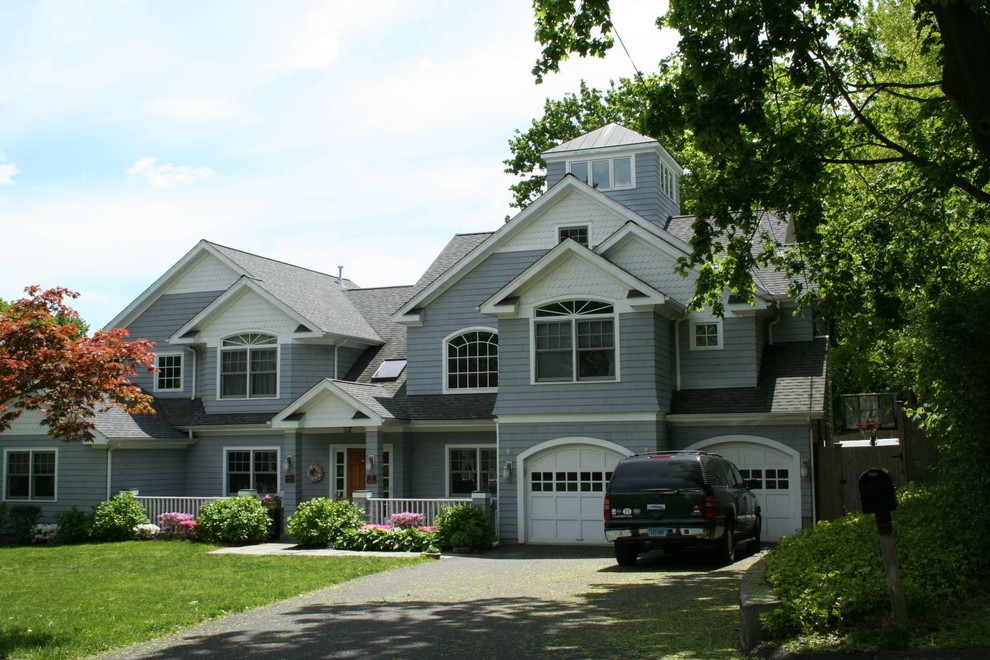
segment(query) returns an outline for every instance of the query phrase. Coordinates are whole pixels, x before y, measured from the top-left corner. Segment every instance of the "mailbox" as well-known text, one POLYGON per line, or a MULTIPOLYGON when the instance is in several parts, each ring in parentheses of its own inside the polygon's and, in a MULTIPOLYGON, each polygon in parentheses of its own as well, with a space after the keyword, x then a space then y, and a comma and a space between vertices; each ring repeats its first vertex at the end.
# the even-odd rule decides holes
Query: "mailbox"
POLYGON ((859 479, 859 487, 863 512, 869 514, 888 513, 897 509, 895 487, 889 475, 883 470, 879 468, 873 468, 864 472, 859 479))

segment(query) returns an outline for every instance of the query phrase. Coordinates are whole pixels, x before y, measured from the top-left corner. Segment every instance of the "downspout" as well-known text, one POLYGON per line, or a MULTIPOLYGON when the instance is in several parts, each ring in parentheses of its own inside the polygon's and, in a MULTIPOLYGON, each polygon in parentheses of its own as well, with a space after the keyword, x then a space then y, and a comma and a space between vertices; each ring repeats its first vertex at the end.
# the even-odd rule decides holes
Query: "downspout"
POLYGON ((195 400, 196 396, 197 374, 198 374, 197 367, 197 352, 195 348, 191 348, 192 361, 191 380, 191 400, 195 400))
POLYGON ((106 467, 106 495, 105 499, 110 500, 112 495, 111 491, 112 463, 112 453, 115 448, 113 444, 109 443, 108 444, 106 467))
POLYGON ((675 320, 674 333, 674 339, 675 345, 674 349, 675 369, 675 391, 681 391, 681 359, 680 354, 681 350, 680 333, 680 325, 682 321, 686 320, 686 317, 675 320))
POLYGON ((815 446, 813 430, 810 415, 808 420, 809 436, 809 479, 811 483, 810 493, 811 495, 811 520, 813 526, 817 523, 816 497, 815 482, 815 464, 814 462, 815 446))
POLYGON ((767 326, 768 338, 768 345, 774 345, 773 334, 773 327, 780 322, 781 319, 779 309, 778 310, 777 315, 775 319, 770 322, 767 326))

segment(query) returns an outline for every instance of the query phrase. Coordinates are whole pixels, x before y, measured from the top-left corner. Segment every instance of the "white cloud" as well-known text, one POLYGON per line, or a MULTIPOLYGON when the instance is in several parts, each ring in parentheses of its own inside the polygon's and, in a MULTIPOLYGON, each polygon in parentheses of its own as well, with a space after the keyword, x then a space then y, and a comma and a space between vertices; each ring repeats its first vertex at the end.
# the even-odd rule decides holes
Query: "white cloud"
POLYGON ((251 114, 249 108, 245 105, 221 99, 201 98, 159 98, 142 104, 142 110, 151 117, 180 121, 197 122, 209 122, 225 120, 240 120, 250 118, 251 114))
POLYGON ((153 186, 159 188, 170 188, 176 185, 189 185, 214 179, 215 173, 213 169, 205 167, 177 166, 171 163, 158 163, 156 157, 146 157, 138 160, 127 172, 128 175, 144 177, 153 186))
POLYGON ((22 171, 13 163, 9 163, 5 162, 7 159, 5 154, 0 150, 0 185, 10 186, 15 185, 13 177, 22 171))

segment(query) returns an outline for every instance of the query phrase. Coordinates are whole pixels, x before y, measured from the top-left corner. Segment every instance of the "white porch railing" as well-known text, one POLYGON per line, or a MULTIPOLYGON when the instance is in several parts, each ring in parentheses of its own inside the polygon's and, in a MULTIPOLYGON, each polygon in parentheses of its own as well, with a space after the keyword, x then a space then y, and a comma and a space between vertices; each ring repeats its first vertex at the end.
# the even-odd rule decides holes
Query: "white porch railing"
POLYGON ((165 513, 185 513, 197 518, 204 503, 224 498, 218 497, 183 497, 161 496, 137 496, 136 499, 145 506, 152 523, 157 524, 159 515, 165 513))
POLYGON ((472 504, 471 498, 449 498, 433 499, 411 498, 368 498, 368 524, 387 524, 393 514, 410 512, 423 515, 425 526, 432 526, 437 515, 443 507, 461 504, 472 504))

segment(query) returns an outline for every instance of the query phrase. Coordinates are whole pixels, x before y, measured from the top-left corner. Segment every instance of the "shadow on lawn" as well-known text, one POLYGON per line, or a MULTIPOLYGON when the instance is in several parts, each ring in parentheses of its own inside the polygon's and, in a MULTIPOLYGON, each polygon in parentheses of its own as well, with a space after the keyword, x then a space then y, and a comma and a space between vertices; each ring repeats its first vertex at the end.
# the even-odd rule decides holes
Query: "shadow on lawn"
POLYGON ((704 659, 742 657, 736 649, 738 574, 730 570, 705 573, 657 573, 658 580, 627 584, 591 584, 586 592, 571 600, 505 597, 474 601, 436 602, 424 601, 372 602, 358 606, 351 604, 308 605, 272 616, 267 630, 221 632, 178 641, 171 647, 142 657, 157 658, 198 657, 275 658, 395 657, 408 658, 463 657, 483 658, 580 657, 606 658, 677 657, 704 659))
POLYGON ((49 633, 36 632, 32 630, 16 631, 12 631, 4 628, 0 628, 0 658, 6 658, 11 657, 11 653, 18 649, 38 649, 52 646, 57 638, 49 633))

